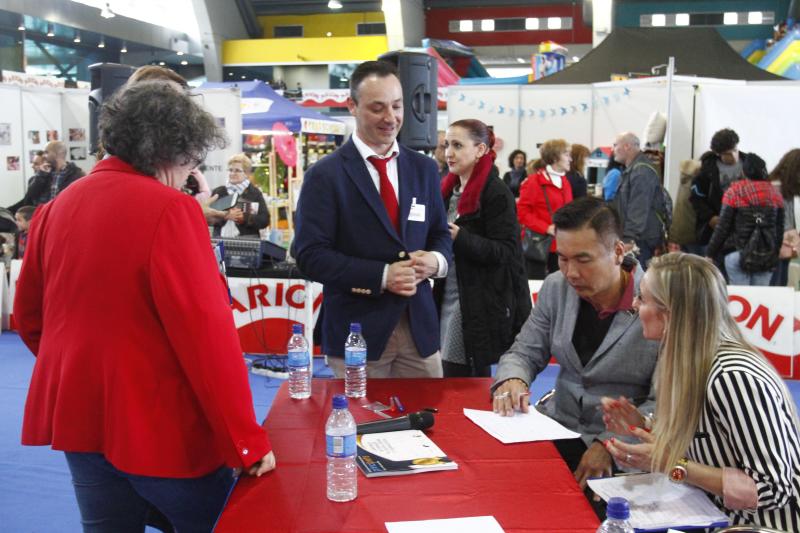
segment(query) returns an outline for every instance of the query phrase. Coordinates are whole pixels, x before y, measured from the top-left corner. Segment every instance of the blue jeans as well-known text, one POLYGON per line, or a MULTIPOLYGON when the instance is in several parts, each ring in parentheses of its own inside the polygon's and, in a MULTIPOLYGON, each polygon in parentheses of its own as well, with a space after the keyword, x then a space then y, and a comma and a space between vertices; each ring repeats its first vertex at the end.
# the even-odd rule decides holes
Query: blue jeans
POLYGON ((740 266, 740 254, 737 250, 726 255, 724 259, 725 267, 730 285, 752 286, 769 286, 772 275, 772 271, 749 273, 742 270, 740 266))
POLYGON ((84 533, 142 533, 154 509, 163 514, 178 533, 206 533, 212 530, 235 483, 232 468, 222 467, 208 475, 197 478, 165 478, 133 475, 120 471, 108 462, 102 454, 64 452, 72 475, 72 481, 78 502, 84 533))

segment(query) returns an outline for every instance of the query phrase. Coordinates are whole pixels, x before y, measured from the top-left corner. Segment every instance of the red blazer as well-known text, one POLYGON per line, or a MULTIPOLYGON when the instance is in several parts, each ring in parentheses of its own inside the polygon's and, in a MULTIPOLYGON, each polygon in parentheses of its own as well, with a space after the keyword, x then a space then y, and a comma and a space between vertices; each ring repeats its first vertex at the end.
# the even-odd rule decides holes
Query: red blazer
POLYGON ((72 184, 53 201, 39 208, 34 217, 14 304, 14 317, 23 340, 37 358, 25 407, 22 442, 27 445, 51 445, 56 450, 101 453, 118 469, 132 474, 179 478, 202 476, 223 465, 247 468, 271 450, 266 433, 256 422, 246 369, 225 286, 221 283, 202 211, 194 198, 166 186, 113 157, 99 162, 90 175, 72 184))
MULTIPOLYGON (((544 198, 542 185, 546 191, 552 213, 573 200, 571 185, 565 175, 562 179, 562 189, 558 188, 549 181, 546 169, 542 169, 535 174, 530 175, 521 185, 517 208, 518 219, 523 230, 528 228, 537 233, 544 234, 553 221, 544 198)), ((556 252, 556 240, 553 239, 550 252, 556 252)))

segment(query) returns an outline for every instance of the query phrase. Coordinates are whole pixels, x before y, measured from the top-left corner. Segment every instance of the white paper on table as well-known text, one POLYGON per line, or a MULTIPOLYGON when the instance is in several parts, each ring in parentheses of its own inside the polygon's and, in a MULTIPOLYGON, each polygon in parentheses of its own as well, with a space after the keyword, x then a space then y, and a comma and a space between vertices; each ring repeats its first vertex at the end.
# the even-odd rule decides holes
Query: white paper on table
POLYGON ((588 480, 589 487, 598 495, 607 501, 612 497, 621 497, 628 500, 631 512, 630 522, 633 527, 639 529, 663 529, 669 527, 694 526, 707 526, 713 524, 717 527, 730 523, 728 517, 719 510, 702 490, 689 485, 670 482, 666 475, 659 473, 639 474, 588 480))
POLYGON ((472 517, 445 519, 415 521, 395 522, 386 522, 386 526, 388 533, 504 533, 504 531, 493 516, 481 516, 479 517, 472 517))
POLYGON ((492 411, 476 410, 464 408, 465 416, 495 438, 505 444, 513 443, 578 438, 580 434, 569 430, 556 421, 532 408, 527 413, 515 412, 513 416, 502 416, 492 411))

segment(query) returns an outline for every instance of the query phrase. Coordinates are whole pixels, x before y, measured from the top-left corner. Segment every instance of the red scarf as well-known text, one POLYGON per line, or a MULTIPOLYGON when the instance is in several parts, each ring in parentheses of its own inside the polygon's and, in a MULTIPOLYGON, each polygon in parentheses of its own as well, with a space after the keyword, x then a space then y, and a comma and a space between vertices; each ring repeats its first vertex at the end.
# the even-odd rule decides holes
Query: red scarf
MULTIPOLYGON (((479 159, 472 170, 470 177, 461 195, 457 208, 459 216, 467 215, 473 213, 478 210, 480 195, 492 168, 496 156, 495 151, 491 150, 479 159)), ((459 176, 451 172, 442 179, 441 188, 442 196, 446 199, 451 196, 452 192, 459 180, 459 176)))

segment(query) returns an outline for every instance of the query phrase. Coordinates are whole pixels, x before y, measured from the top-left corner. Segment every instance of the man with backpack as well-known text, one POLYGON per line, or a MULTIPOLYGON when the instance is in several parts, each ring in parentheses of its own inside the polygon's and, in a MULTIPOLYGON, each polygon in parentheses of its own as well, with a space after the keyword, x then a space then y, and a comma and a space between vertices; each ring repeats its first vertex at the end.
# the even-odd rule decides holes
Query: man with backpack
POLYGON ((638 248, 638 259, 644 269, 657 249, 665 244, 665 235, 671 221, 671 203, 661 183, 659 173, 648 156, 641 151, 639 138, 634 134, 627 132, 619 135, 614 144, 614 157, 616 161, 625 165, 625 170, 621 175, 619 188, 615 200, 623 224, 623 240, 627 250, 638 248))
POLYGON ((710 258, 714 258, 722 249, 731 233, 736 249, 724 256, 724 264, 731 285, 748 285, 769 286, 773 269, 778 265, 780 247, 783 240, 784 210, 782 197, 769 181, 765 162, 758 155, 751 153, 742 159, 742 169, 745 179, 734 182, 723 195, 720 215, 710 240, 706 254, 710 258))

